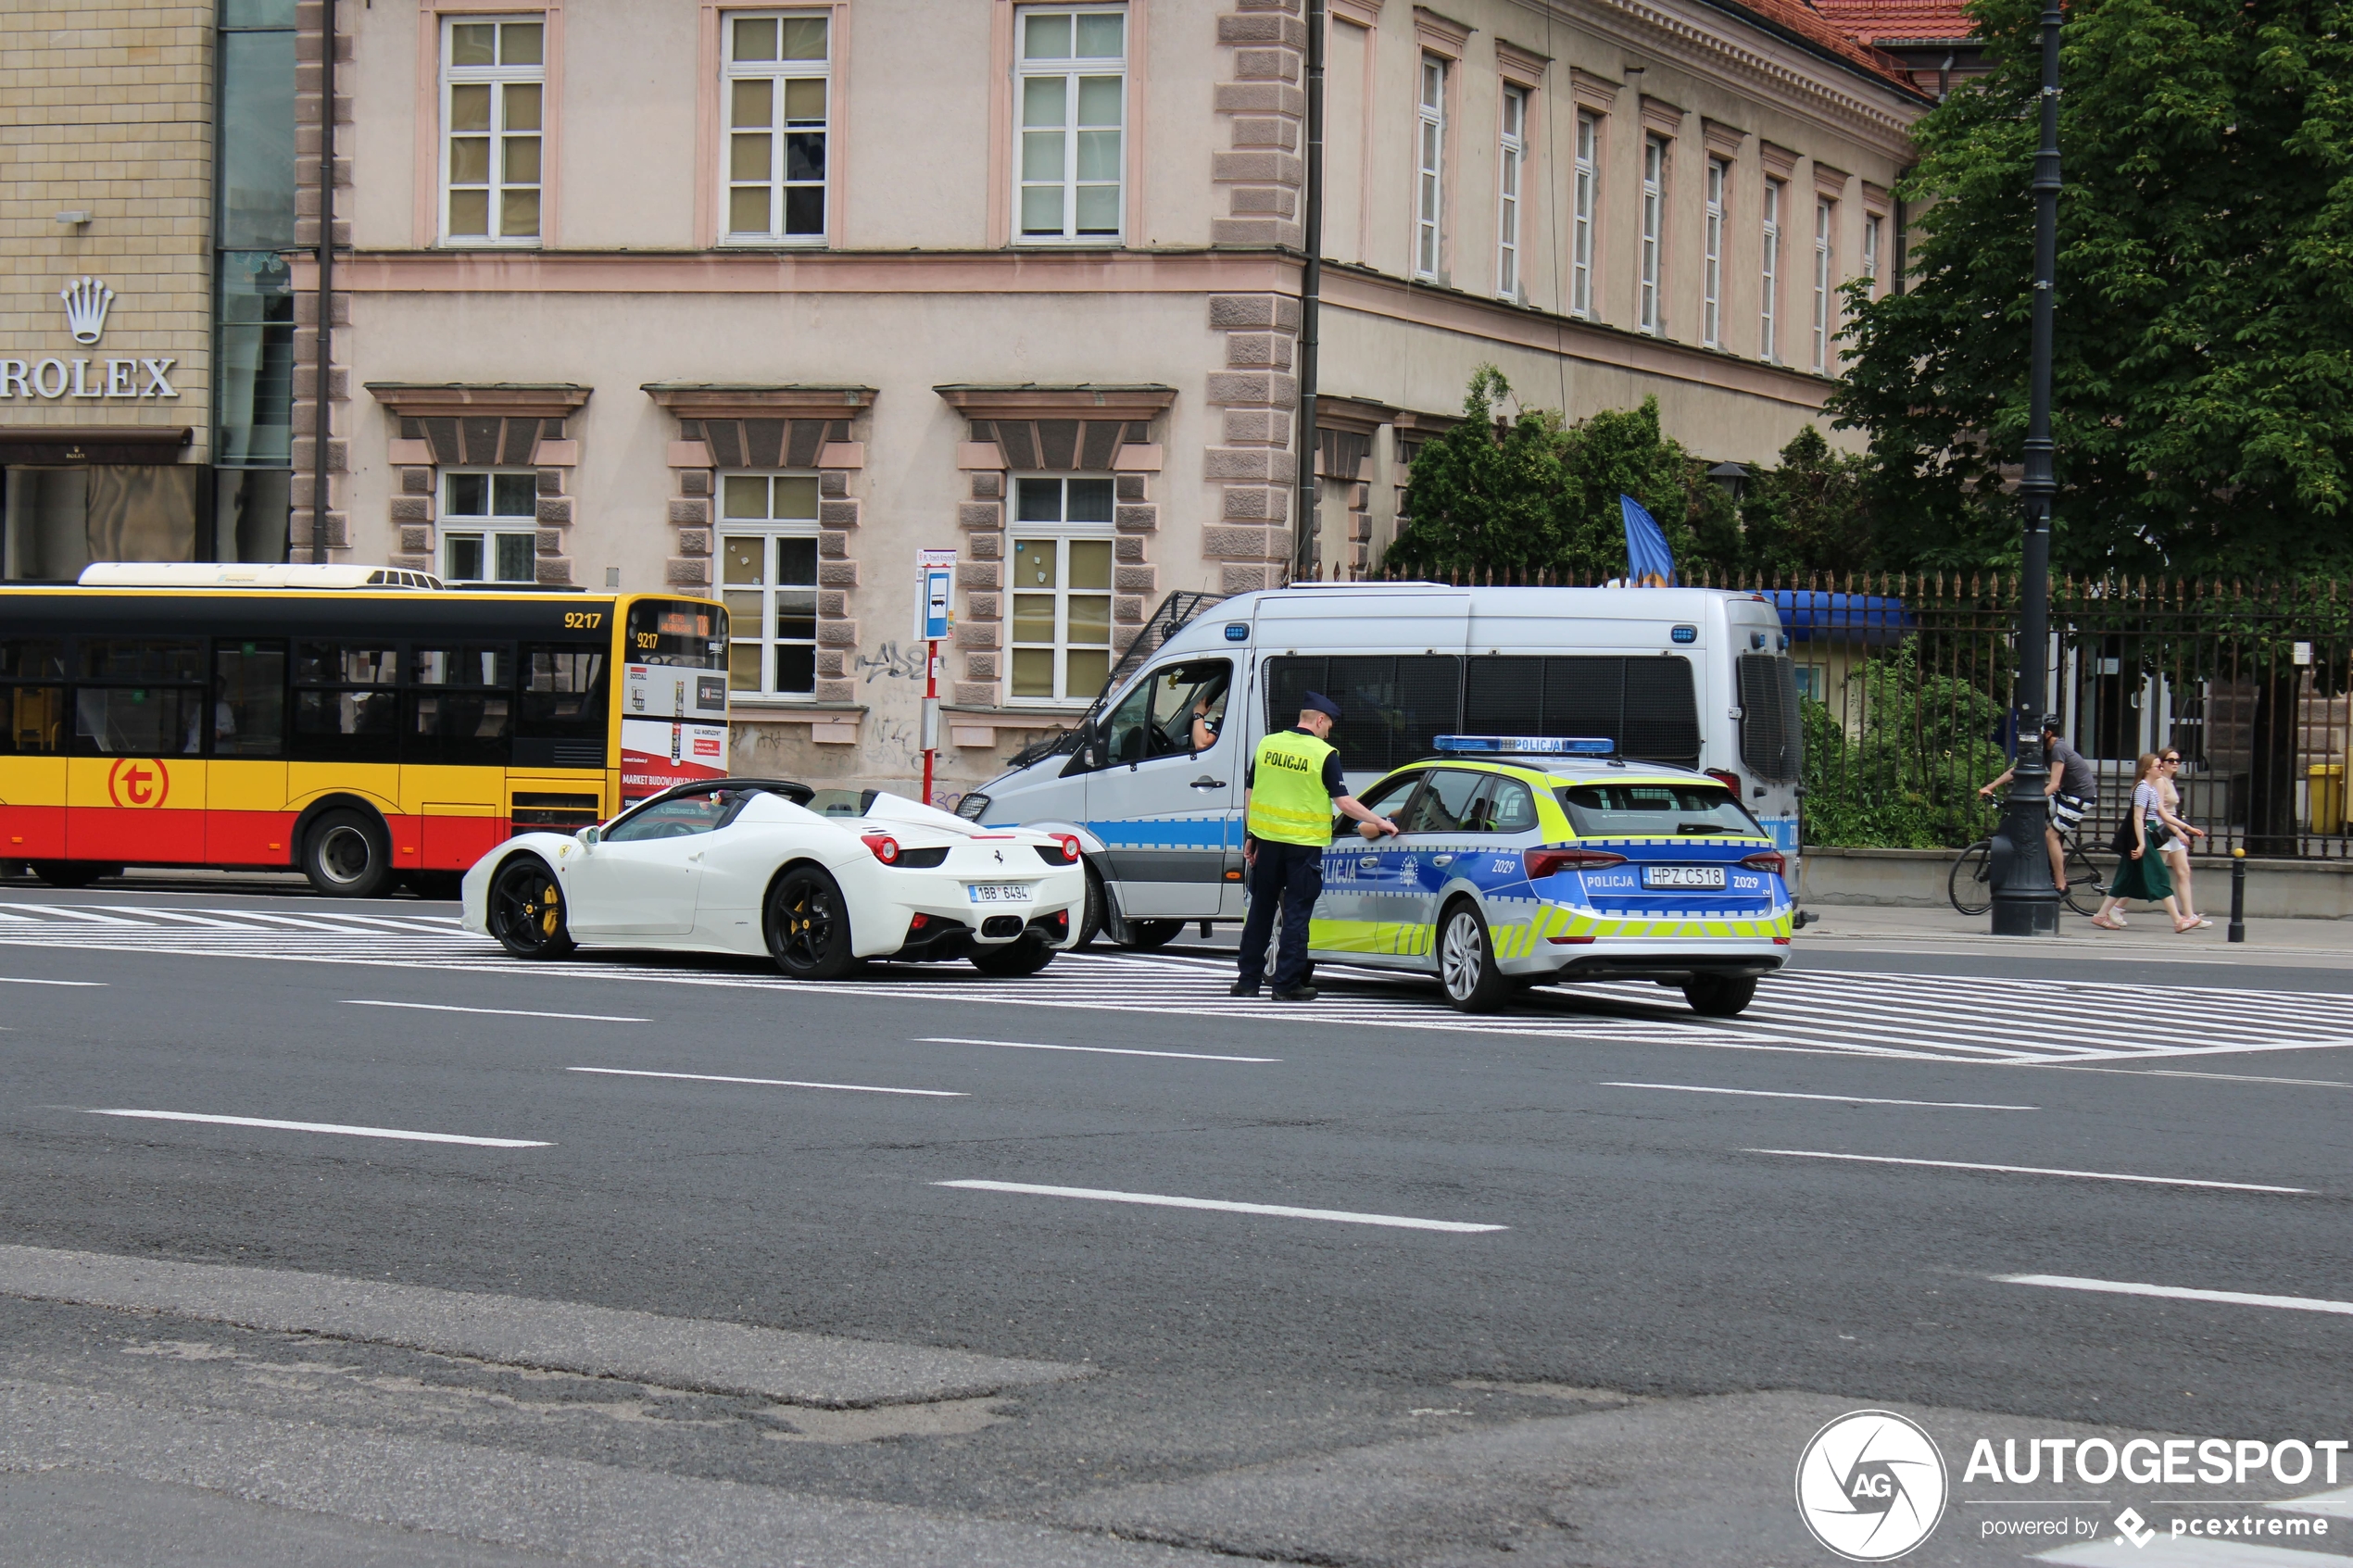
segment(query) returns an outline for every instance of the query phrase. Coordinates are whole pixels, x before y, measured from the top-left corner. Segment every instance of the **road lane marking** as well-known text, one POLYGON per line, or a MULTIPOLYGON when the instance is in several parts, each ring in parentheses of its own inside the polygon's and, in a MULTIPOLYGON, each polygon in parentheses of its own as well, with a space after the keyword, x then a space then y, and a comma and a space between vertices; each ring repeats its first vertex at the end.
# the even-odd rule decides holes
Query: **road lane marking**
POLYGON ((2008 1173, 2015 1173, 2276 1194, 2305 1195, 2310 1190, 2298 1187, 2171 1177, 1918 1159, 1776 1148, 1746 1148, 1743 1153, 2008 1173))
POLYGON ((135 1109, 90 1109, 87 1113, 113 1117, 326 1134, 387 1139, 506 1148, 554 1147, 549 1141, 497 1138, 377 1127, 135 1109))
POLYGON ((1997 1282, 2081 1291, 2264 1307, 2353 1316, 2353 1301, 2159 1286, 2144 1283, 2109 1281, 2081 1277, 2039 1274, 1991 1275, 1997 1282))
POLYGON ((938 1186, 1013 1194, 1056 1197, 1139 1205, 1209 1210, 1466 1234, 1503 1231, 1508 1226, 1277 1205, 1269 1205, 1108 1190, 980 1180, 934 1182, 938 1186))
POLYGON ((104 987, 111 983, 68 980, 42 979, 20 977, 0 977, 0 983, 73 987, 104 987))
POLYGON ((2144 1076, 2161 1076, 2299 1086, 2323 1086, 2353 1088, 2353 1082, 2213 1073, 2179 1069, 2104 1067, 2057 1063, 2020 1063, 2027 1066, 2046 1067, 2055 1070, 2144 1076))
POLYGON ((0 904, 0 909, 31 911, 37 911, 42 915, 74 922, 118 926, 137 926, 145 922, 62 906, 28 903, 0 904))
POLYGON ((640 1023, 652 1022, 648 1018, 618 1015, 599 1015, 472 1007, 402 1001, 346 998, 345 1005, 351 1005, 473 1014, 525 1017, 566 1021, 612 1022, 640 1023))
POLYGON ((919 1037, 912 1043, 936 1043, 964 1044, 1009 1048, 1139 1056, 1250 1063, 1275 1063, 1283 1060, 1273 1058, 1131 1048, 1087 1047, 956 1037, 919 1037))
POLYGON ((970 1098, 966 1092, 905 1088, 843 1084, 595 1067, 568 1067, 564 1070, 572 1073, 774 1086, 785 1086, 933 1098, 970 1098))
POLYGON ((1675 1084, 1610 1081, 1602 1081, 1598 1086, 1659 1090, 1759 1098, 1774 1098, 1877 1105, 2026 1111, 2040 1110, 2036 1106, 1972 1102, 1951 1102, 1732 1088, 1675 1084))

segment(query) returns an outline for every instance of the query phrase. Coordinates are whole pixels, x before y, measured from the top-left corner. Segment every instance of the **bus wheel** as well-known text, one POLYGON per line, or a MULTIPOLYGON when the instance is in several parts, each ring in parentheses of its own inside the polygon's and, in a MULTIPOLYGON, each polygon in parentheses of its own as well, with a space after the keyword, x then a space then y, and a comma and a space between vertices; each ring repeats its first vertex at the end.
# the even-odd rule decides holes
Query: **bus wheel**
POLYGON ((390 879, 390 848, 384 828, 371 816, 350 809, 327 811, 314 822, 303 847, 301 868, 316 891, 330 897, 373 897, 382 892, 390 879))
POLYGON ((37 878, 49 886, 63 889, 77 889, 88 886, 103 877, 120 874, 122 868, 119 866, 80 861, 31 861, 31 868, 37 878))
POLYGON ((795 980, 837 980, 856 966, 846 901, 834 879, 820 868, 803 865, 788 872, 775 882, 767 904, 766 933, 770 950, 781 972, 795 980))
POLYGON ((545 862, 533 856, 521 854, 501 866, 489 889, 486 912, 490 932, 508 952, 522 959, 556 959, 571 953, 576 947, 568 931, 561 888, 545 862))

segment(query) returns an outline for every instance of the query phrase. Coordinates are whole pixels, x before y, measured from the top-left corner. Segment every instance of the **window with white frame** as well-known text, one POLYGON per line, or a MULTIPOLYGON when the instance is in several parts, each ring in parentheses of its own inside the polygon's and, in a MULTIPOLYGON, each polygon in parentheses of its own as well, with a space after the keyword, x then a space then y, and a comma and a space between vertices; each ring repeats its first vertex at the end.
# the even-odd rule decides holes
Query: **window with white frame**
POLYGON ((1123 8, 1028 9, 1020 13, 1016 82, 1020 143, 1016 194, 1018 235, 1025 242, 1117 241, 1124 230, 1125 87, 1126 14, 1123 8))
POLYGON ((829 124, 829 19, 822 14, 734 14, 726 19, 727 44, 722 73, 726 134, 724 184, 725 238, 736 243, 820 242, 825 237, 829 124))
POLYGON ((442 477, 441 533, 442 578, 454 582, 532 583, 536 578, 536 471, 446 470, 442 477))
POLYGON ((1499 194, 1497 293, 1507 300, 1521 298, 1520 253, 1521 185, 1527 152, 1527 118, 1529 94, 1526 89, 1507 84, 1503 90, 1498 182, 1499 194))
POLYGON ((1442 259, 1443 174, 1447 62, 1441 57, 1426 55, 1421 58, 1418 120, 1415 273, 1429 280, 1439 277, 1442 259))
POLYGON ((1114 481, 1107 477, 1026 477, 1015 480, 1014 516, 1009 546, 1009 701, 1085 703, 1099 695, 1111 671, 1114 561, 1114 481))
POLYGON ((1656 336, 1664 332, 1663 305, 1663 232, 1668 147, 1666 139, 1653 133, 1644 138, 1641 210, 1641 235, 1638 324, 1641 331, 1656 336))
POLYGON ((1831 358, 1831 342, 1835 331, 1833 289, 1835 203, 1828 198, 1818 198, 1815 219, 1812 317, 1812 368, 1817 373, 1826 372, 1831 358))
POLYGON ((1593 252, 1598 169, 1598 116, 1582 112, 1576 115, 1572 218, 1570 313, 1590 319, 1593 314, 1593 252))
POLYGON ((1778 361, 1777 311, 1781 237, 1780 221, 1785 182, 1768 178, 1764 182, 1762 207, 1760 358, 1768 361, 1778 361))
POLYGON ((721 479, 722 598, 729 613, 729 688, 744 696, 811 696, 815 690, 819 481, 814 475, 726 473, 721 479))
POLYGON ((1730 168, 1724 159, 1710 157, 1706 163, 1704 247, 1702 342, 1709 347, 1721 346, 1721 276, 1726 193, 1730 168))
POLYGON ((1865 217, 1862 239, 1863 274, 1867 282, 1868 295, 1872 298, 1879 297, 1881 291, 1881 241, 1883 220, 1880 214, 1869 213, 1865 217))
POLYGON ((443 238, 452 244, 536 244, 541 234, 545 26, 541 19, 486 20, 446 19, 442 42, 443 238))

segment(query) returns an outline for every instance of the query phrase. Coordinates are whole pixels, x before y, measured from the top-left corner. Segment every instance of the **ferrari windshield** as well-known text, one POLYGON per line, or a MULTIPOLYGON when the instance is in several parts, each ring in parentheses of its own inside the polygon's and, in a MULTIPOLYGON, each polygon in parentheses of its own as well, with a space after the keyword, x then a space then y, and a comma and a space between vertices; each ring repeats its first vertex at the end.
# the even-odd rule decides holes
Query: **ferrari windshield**
POLYGON ((616 820, 599 837, 609 844, 687 836, 712 832, 731 822, 750 798, 771 793, 803 805, 811 794, 805 786, 761 781, 723 781, 670 792, 650 800, 616 820))
POLYGON ((1668 783, 1593 783, 1556 786, 1556 794, 1579 837, 1724 834, 1764 837, 1764 831, 1727 789, 1712 784, 1668 783))

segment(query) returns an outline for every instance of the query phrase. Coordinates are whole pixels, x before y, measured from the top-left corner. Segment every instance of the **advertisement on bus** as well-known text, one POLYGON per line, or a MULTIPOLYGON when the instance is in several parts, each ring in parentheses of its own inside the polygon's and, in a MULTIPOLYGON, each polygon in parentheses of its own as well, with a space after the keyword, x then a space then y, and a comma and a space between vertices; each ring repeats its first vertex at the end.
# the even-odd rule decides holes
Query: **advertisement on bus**
POLYGON ((727 681, 724 673, 669 665, 630 664, 624 667, 621 723, 621 795, 624 803, 648 797, 677 784, 727 774, 727 681))

